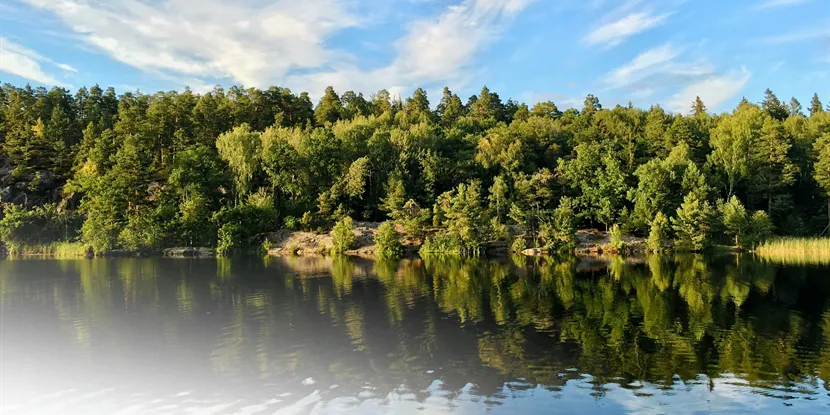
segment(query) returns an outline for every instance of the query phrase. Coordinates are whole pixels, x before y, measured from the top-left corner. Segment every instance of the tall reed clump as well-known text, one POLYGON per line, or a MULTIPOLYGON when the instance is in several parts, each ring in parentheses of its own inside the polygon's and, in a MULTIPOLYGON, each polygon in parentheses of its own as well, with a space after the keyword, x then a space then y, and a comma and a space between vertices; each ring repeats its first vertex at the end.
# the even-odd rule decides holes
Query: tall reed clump
POLYGON ((8 254, 11 256, 46 256, 58 258, 78 258, 90 256, 92 251, 90 246, 79 242, 54 242, 54 243, 8 246, 8 254))
POLYGON ((830 237, 823 238, 781 238, 767 241, 761 244, 756 248, 756 252, 761 258, 775 262, 806 264, 830 264, 830 237))

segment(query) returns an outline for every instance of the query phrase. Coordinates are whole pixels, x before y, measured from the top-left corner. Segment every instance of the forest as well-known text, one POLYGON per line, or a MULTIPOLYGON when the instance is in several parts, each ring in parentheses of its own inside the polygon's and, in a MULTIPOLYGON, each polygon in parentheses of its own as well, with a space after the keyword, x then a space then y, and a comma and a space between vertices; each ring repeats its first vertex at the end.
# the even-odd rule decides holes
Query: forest
POLYGON ((445 87, 437 105, 432 105, 422 88, 402 100, 383 90, 368 97, 350 90, 340 95, 330 86, 315 106, 307 93, 296 94, 285 88, 216 88, 201 95, 191 91, 117 94, 113 88, 48 89, 5 85, 0 88, 0 238, 10 252, 57 243, 78 243, 102 254, 115 250, 146 252, 173 246, 213 247, 226 254, 259 248, 265 234, 283 228, 346 234, 353 220, 394 223, 383 228, 383 240, 401 237, 423 242, 426 252, 480 252, 489 241, 506 241, 517 250, 529 247, 572 249, 575 229, 590 228, 647 238, 650 249, 704 250, 718 243, 748 249, 773 236, 817 236, 826 232, 830 217, 830 113, 815 94, 804 108, 795 97, 784 103, 769 89, 760 103, 742 100, 731 113, 712 114, 698 97, 687 114, 673 114, 656 105, 646 110, 627 105, 604 109, 597 97, 588 94, 582 108, 561 109, 550 100, 530 105, 506 99, 486 87, 465 101, 445 87))

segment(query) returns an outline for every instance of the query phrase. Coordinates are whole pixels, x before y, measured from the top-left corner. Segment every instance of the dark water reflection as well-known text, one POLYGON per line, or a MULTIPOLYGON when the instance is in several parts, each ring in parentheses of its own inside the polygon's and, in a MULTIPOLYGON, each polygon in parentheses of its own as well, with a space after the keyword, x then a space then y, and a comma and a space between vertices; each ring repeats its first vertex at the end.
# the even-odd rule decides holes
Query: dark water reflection
POLYGON ((639 259, 432 259, 379 262, 324 258, 174 260, 170 259, 20 260, 0 261, 0 413, 131 414, 436 413, 698 413, 703 412, 830 413, 830 331, 830 268, 768 265, 748 257, 656 256, 639 259))

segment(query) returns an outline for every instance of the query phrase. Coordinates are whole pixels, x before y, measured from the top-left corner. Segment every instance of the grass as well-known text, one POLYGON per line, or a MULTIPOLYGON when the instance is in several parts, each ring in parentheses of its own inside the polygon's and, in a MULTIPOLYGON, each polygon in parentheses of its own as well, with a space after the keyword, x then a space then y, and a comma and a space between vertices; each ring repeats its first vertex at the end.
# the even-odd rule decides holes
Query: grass
POLYGON ((8 248, 9 256, 49 256, 59 258, 71 258, 84 257, 88 256, 91 251, 90 247, 85 244, 77 242, 57 242, 53 243, 21 246, 13 246, 8 248))
POLYGON ((756 254, 763 259, 773 262, 804 264, 811 264, 830 265, 830 237, 824 238, 784 238, 772 240, 762 243, 756 250, 756 254))

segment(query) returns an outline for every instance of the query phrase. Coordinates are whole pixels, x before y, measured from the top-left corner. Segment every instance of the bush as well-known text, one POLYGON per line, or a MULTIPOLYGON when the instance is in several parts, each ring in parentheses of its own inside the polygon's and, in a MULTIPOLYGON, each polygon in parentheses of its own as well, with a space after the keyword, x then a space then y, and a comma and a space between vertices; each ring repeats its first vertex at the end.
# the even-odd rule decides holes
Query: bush
POLYGON ((296 217, 292 216, 286 216, 284 219, 284 228, 293 230, 297 228, 298 224, 298 220, 296 217))
POLYGON ((29 211, 20 205, 8 204, 4 208, 4 215, 0 223, 0 238, 11 252, 21 251, 28 246, 46 245, 58 242, 67 242, 76 239, 81 220, 80 216, 63 211, 58 211, 56 205, 52 204, 35 207, 29 211))
POLYGON ((650 252, 662 252, 665 247, 668 235, 669 227, 669 220, 662 212, 658 212, 655 217, 651 222, 651 226, 649 236, 647 242, 647 247, 650 252))
POLYGON ((735 246, 744 249, 752 249, 765 240, 772 234, 772 224, 764 211, 757 211, 750 216, 738 198, 733 196, 727 203, 718 207, 720 211, 724 228, 727 235, 733 238, 735 246))
POLYGON ((399 236, 392 222, 386 221, 380 225, 374 238, 378 255, 383 258, 395 258, 401 256, 403 252, 403 248, 399 240, 399 236))
POLYGON ((749 230, 746 239, 747 246, 753 249, 770 238, 772 234, 773 225, 765 211, 757 211, 749 218, 749 230))
POLYGON ((500 241, 508 239, 508 232, 507 225, 503 224, 497 217, 493 217, 490 222, 491 232, 491 236, 492 240, 500 241))
POLYGON ((571 198, 563 197, 558 207, 553 212, 551 220, 543 222, 540 226, 539 238, 543 241, 544 247, 551 249, 566 250, 570 250, 575 247, 576 239, 576 227, 574 221, 574 215, 571 198))
POLYGON ((458 255, 462 254, 462 245, 459 239, 447 234, 442 233, 436 234, 427 237, 420 249, 418 253, 425 254, 449 254, 458 255))
POLYGON ((718 205, 725 234, 733 239, 735 247, 744 248, 746 243, 745 239, 747 235, 749 224, 749 218, 746 209, 737 197, 733 196, 727 203, 718 205))
POLYGON ((233 223, 226 223, 219 228, 218 233, 217 253, 224 256, 228 255, 237 249, 237 243, 241 230, 239 226, 233 223))
POLYGON ((524 236, 519 236, 513 240, 510 250, 512 252, 520 253, 527 249, 527 245, 526 240, 524 236))
POLYGON ((310 231, 312 229, 314 222, 314 218, 312 213, 308 211, 303 214, 303 215, 299 221, 300 226, 302 230, 306 231, 310 231))
POLYGON ((614 224, 610 229, 610 248, 616 252, 620 252, 624 250, 626 245, 623 239, 623 233, 621 228, 618 224, 614 224))
POLYGON ((677 216, 672 221, 672 225, 677 237, 675 242, 676 246, 682 250, 695 251, 699 251, 708 247, 711 242, 710 239, 711 225, 713 213, 708 201, 701 201, 695 194, 691 193, 684 198, 684 203, 676 210, 677 216))
POLYGON ((217 237, 217 249, 220 254, 227 255, 232 251, 249 252, 257 252, 262 248, 258 242, 263 234, 272 230, 276 224, 276 212, 268 203, 258 203, 256 204, 245 204, 231 208, 223 208, 213 216, 214 221, 221 224, 217 237))
POLYGON ((331 232, 332 240, 332 251, 335 253, 342 253, 349 249, 353 246, 356 239, 353 230, 353 222, 351 218, 347 216, 337 222, 331 232))

